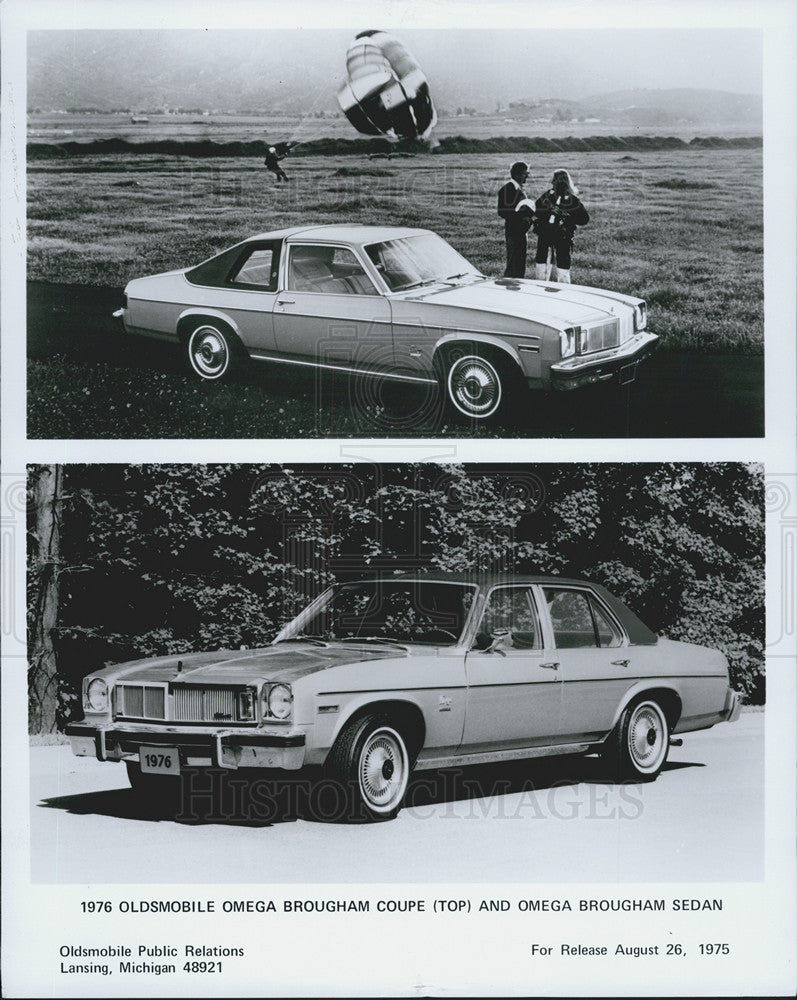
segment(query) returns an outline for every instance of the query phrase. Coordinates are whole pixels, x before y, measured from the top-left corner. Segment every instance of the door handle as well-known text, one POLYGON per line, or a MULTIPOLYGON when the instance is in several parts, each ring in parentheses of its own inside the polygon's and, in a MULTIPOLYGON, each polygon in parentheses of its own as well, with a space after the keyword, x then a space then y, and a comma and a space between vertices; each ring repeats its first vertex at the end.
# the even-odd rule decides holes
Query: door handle
POLYGON ((624 667, 628 667, 630 663, 630 659, 623 659, 619 660, 612 661, 612 665, 615 665, 624 667))
POLYGON ((558 670, 560 665, 559 662, 548 662, 546 663, 541 663, 540 666, 547 669, 558 670))
POLYGON ((277 300, 277 305, 295 304, 295 300, 290 299, 281 298, 277 300))

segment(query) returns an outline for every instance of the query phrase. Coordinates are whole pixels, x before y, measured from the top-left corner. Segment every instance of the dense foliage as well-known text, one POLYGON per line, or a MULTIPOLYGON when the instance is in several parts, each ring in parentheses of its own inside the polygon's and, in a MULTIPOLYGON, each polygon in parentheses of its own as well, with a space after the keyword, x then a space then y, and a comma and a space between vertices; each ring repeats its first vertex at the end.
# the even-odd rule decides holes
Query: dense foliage
MULTIPOLYGON (((251 466, 250 465, 66 466, 61 511, 60 607, 55 640, 61 695, 60 722, 76 712, 81 677, 105 663, 161 653, 268 643, 279 627, 331 581, 360 577, 373 570, 392 571, 422 568, 457 571, 541 572, 585 577, 605 584, 658 633, 723 649, 731 663, 733 684, 752 702, 763 702, 764 588, 763 481, 761 470, 737 464, 467 466, 413 465, 251 466)), ((36 579, 31 573, 31 618, 36 604, 36 579)))

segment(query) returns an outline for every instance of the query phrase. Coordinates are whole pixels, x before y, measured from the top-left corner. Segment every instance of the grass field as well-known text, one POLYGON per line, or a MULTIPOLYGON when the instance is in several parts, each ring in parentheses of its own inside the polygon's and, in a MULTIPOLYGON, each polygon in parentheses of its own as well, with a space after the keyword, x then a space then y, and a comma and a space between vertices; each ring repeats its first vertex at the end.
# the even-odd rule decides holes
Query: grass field
MULTIPOLYGON (((417 225, 434 228, 487 274, 501 273, 504 265, 502 228, 494 207, 494 195, 506 169, 506 157, 462 155, 351 162, 351 158, 307 157, 286 163, 291 183, 279 187, 256 159, 209 161, 141 155, 125 159, 115 156, 29 164, 28 277, 52 281, 123 286, 132 277, 194 263, 252 233, 310 222, 347 221, 417 225)), ((570 153, 567 161, 593 219, 577 236, 573 280, 641 295, 649 302, 651 328, 661 335, 663 348, 721 352, 758 352, 763 345, 761 154, 757 150, 687 151, 624 154, 570 153)), ((532 161, 529 191, 542 191, 562 156, 540 155, 532 161)))
MULTIPOLYGON (((493 203, 508 166, 506 155, 420 155, 402 160, 310 156, 284 162, 291 182, 278 187, 257 158, 209 160, 139 154, 32 161, 28 165, 28 278, 51 282, 122 286, 133 277, 195 263, 251 234, 297 224, 344 221, 417 225, 435 229, 488 275, 502 272, 504 264, 503 230, 493 203)), ((642 295, 649 302, 650 328, 661 336, 661 350, 724 354, 757 354, 763 351, 763 251, 761 150, 686 150, 654 152, 568 154, 565 159, 593 219, 576 237, 573 281, 642 295)), ((89 395, 101 410, 110 381, 134 379, 142 373, 105 370, 67 355, 33 361, 29 374, 30 436, 70 436, 68 414, 59 418, 60 433, 53 433, 50 403, 54 389, 89 395)), ((563 155, 542 154, 532 157, 528 193, 541 193, 563 155)), ((306 415, 307 399, 283 436, 313 433, 314 417, 306 415)), ((170 372, 171 388, 189 410, 197 389, 170 372)), ((149 381, 129 387, 136 406, 147 405, 149 381)), ((88 435, 84 426, 79 436, 116 436, 100 427, 88 435)))

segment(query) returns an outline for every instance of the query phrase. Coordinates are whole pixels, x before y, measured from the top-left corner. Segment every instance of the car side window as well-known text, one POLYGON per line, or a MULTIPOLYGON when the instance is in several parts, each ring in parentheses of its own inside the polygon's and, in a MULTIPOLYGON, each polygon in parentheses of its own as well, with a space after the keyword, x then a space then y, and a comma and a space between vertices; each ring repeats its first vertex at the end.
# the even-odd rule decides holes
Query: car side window
POLYGON ((569 589, 563 590, 545 587, 545 594, 556 645, 559 648, 597 647, 596 635, 588 598, 584 592, 569 589))
POLYGON ((350 294, 371 295, 378 294, 373 283, 353 252, 348 248, 323 245, 294 245, 290 249, 287 283, 288 290, 334 294, 350 294))
POLYGON ((612 647, 621 645, 623 640, 622 634, 593 596, 583 591, 571 589, 544 588, 550 618, 557 648, 612 647))
POLYGON ((542 649, 541 627, 531 588, 527 586, 494 588, 487 600, 477 634, 475 644, 477 648, 486 648, 489 644, 492 633, 502 630, 508 630, 510 634, 505 644, 505 648, 521 649, 542 649))
POLYGON ((590 602, 593 613, 600 647, 605 648, 610 648, 620 646, 623 641, 623 637, 614 623, 609 617, 599 603, 592 597, 590 597, 590 602))
POLYGON ((277 275, 278 255, 273 245, 256 247, 251 250, 230 277, 230 283, 234 285, 247 286, 264 290, 275 291, 277 286, 277 275))

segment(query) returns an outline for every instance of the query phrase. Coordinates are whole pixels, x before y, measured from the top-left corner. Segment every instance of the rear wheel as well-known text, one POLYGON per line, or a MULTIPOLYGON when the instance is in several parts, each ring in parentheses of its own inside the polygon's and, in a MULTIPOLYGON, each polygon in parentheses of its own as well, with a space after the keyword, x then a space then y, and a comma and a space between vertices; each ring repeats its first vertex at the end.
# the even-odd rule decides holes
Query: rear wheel
POLYGON ((190 371, 203 380, 214 381, 227 377, 237 366, 241 351, 237 337, 222 324, 208 323, 197 325, 189 335, 186 342, 187 359, 190 371))
POLYGON ((408 786, 411 767, 409 754, 404 736, 397 730, 386 716, 368 715, 350 722, 341 733, 330 751, 325 770, 326 777, 342 786, 347 807, 346 818, 376 821, 392 819, 399 810, 408 786))
POLYGON ((630 780, 653 781, 660 772, 667 758, 669 747, 669 726, 665 713, 657 702, 651 699, 639 701, 625 709, 612 739, 609 754, 613 763, 616 776, 619 780, 630 780))
POLYGON ((474 420, 487 421, 507 413, 512 402, 516 397, 520 381, 520 374, 509 359, 504 359, 495 352, 476 345, 460 345, 447 351, 441 372, 444 390, 448 403, 461 415, 474 420))

